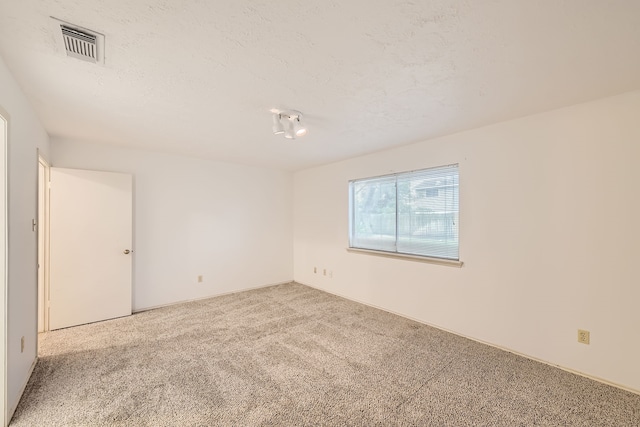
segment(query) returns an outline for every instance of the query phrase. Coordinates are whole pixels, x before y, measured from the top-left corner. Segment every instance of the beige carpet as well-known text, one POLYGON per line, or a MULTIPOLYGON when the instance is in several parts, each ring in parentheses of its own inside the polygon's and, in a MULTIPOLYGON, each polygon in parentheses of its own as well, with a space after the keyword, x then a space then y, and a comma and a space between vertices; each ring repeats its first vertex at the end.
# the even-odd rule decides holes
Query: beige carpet
POLYGON ((629 393, 381 311, 293 283, 144 312, 129 317, 47 333, 41 337, 41 356, 10 426, 461 426, 640 426, 640 396, 629 393))

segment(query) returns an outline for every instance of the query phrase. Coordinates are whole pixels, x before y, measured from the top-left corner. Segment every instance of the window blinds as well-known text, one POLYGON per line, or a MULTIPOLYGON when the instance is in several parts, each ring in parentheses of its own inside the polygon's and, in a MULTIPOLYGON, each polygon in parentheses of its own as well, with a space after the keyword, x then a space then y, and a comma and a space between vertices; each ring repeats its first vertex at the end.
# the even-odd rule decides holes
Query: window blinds
POLYGON ((350 239, 351 247, 455 260, 459 260, 459 202, 458 165, 452 165, 379 177, 350 181, 350 206, 351 210, 350 239))

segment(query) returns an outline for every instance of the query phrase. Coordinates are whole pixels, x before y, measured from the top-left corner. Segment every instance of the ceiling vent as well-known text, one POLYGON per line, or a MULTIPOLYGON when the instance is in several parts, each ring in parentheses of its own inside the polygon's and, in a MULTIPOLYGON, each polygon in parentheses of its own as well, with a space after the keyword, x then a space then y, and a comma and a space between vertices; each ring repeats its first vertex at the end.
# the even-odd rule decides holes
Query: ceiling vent
POLYGON ((86 29, 76 25, 61 21, 51 16, 52 20, 52 25, 55 25, 56 29, 62 33, 62 38, 56 37, 60 41, 59 46, 60 52, 65 52, 67 56, 93 63, 104 64, 104 35, 91 30, 86 29))
POLYGON ((64 42, 67 55, 90 62, 97 62, 97 44, 95 35, 84 32, 62 25, 61 28, 64 42))

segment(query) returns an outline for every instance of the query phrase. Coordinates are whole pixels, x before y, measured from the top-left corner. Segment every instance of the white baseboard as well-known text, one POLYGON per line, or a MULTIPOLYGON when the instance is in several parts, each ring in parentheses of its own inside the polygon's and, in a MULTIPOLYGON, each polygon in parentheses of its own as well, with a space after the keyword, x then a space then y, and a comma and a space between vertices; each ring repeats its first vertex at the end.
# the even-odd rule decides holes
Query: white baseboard
POLYGON ((39 358, 36 356, 29 370, 24 383, 21 388, 20 392, 19 392, 17 400, 8 408, 6 424, 8 426, 15 412, 24 392, 33 372, 39 358))
POLYGON ((394 314, 399 316, 455 335, 511 353, 550 366, 608 385, 636 394, 640 395, 640 390, 623 385, 570 368, 528 355, 506 347, 485 341, 459 333, 437 325, 426 322, 422 320, 375 305, 334 292, 294 280, 297 283, 352 301, 374 308, 394 314))
POLYGON ((206 296, 193 299, 182 300, 165 304, 158 305, 141 308, 133 310, 133 313, 137 313, 180 304, 192 302, 200 301, 217 297, 221 296, 234 294, 257 289, 280 285, 294 282, 293 279, 291 280, 268 284, 259 285, 245 288, 237 290, 216 294, 206 296))

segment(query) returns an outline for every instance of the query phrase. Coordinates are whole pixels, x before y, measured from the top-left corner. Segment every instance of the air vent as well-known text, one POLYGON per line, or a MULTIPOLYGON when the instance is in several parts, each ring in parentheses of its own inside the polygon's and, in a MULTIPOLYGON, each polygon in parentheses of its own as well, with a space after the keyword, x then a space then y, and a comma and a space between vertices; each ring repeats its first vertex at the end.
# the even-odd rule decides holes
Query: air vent
POLYGON ((98 62, 97 50, 97 39, 96 35, 85 32, 63 25, 61 25, 62 34, 67 55, 90 62, 94 63, 98 62))

